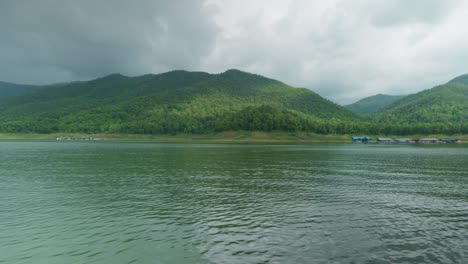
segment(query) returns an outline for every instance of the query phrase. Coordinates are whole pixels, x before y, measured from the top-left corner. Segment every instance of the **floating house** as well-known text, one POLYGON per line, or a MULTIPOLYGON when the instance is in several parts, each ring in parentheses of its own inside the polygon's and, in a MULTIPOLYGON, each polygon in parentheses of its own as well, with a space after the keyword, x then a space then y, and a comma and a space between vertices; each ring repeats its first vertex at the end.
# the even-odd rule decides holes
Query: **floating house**
POLYGON ((444 139, 440 139, 440 143, 460 143, 460 141, 456 138, 442 138, 444 139))
POLYGON ((367 136, 353 136, 352 139, 352 143, 370 143, 372 140, 373 139, 367 136))
POLYGON ((62 137, 57 137, 56 140, 72 140, 72 137, 60 136, 62 137))
POLYGON ((408 138, 398 138, 394 140, 396 141, 394 142, 399 143, 410 143, 410 139, 408 138))
POLYGON ((395 142, 393 139, 389 138, 378 138, 377 141, 379 143, 391 143, 395 142))
POLYGON ((419 142, 425 144, 435 144, 440 143, 439 139, 433 138, 422 138, 424 139, 420 139, 419 142))
POLYGON ((404 143, 409 144, 418 143, 419 139, 413 138, 409 139, 411 138, 397 138, 399 139, 395 139, 396 144, 397 143, 399 143, 403 144, 404 143))
POLYGON ((86 136, 74 137, 64 136, 60 136, 62 137, 58 137, 55 139, 59 141, 68 140, 93 140, 91 141, 98 140, 102 140, 101 138, 86 136))
MULTIPOLYGON (((389 138, 379 137, 376 142, 382 144, 398 143, 399 144, 413 144, 417 143, 428 144, 432 144, 445 143, 449 144, 462 143, 459 139, 455 138, 444 138, 440 139, 434 138, 424 138, 420 139, 414 138, 399 138, 395 139, 389 138)), ((352 143, 372 143, 372 138, 367 136, 353 136, 352 139, 352 143)))

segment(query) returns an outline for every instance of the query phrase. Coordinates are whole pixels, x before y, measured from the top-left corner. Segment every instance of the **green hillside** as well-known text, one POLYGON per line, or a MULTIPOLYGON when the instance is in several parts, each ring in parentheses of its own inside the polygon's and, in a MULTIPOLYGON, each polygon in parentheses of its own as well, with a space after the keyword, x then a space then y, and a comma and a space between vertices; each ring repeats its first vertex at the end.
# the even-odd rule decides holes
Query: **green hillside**
POLYGON ((352 104, 344 106, 348 109, 356 113, 364 115, 370 114, 374 113, 383 108, 405 97, 405 95, 396 96, 392 95, 379 94, 364 98, 352 104))
POLYGON ((336 129, 340 120, 344 122, 360 121, 359 116, 321 97, 308 89, 294 88, 275 80, 237 70, 230 70, 220 74, 211 74, 200 72, 174 71, 156 75, 147 75, 136 77, 127 77, 117 74, 86 82, 73 83, 65 86, 48 87, 20 96, 3 100, 0 104, 0 131, 9 132, 37 132, 41 133, 64 132, 108 133, 145 133, 149 134, 186 133, 201 133, 213 131, 236 130, 306 130, 327 133, 336 129))
POLYGON ((442 123, 448 124, 453 123, 459 124, 468 122, 468 85, 461 82, 466 76, 457 78, 447 84, 438 86, 406 97, 392 104, 376 113, 373 117, 376 121, 380 122, 400 124, 442 123))
POLYGON ((34 90, 41 88, 41 86, 32 85, 14 84, 15 83, 0 82, 0 100, 10 97, 18 96, 24 94, 25 94, 34 90))

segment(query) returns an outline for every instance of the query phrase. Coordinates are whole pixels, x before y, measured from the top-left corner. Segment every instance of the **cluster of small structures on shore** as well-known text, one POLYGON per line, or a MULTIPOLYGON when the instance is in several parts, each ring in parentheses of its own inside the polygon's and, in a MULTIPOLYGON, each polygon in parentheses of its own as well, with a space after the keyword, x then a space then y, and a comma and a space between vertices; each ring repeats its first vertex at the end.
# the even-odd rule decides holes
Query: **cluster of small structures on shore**
MULTIPOLYGON (((409 144, 414 144, 418 143, 427 144, 440 144, 440 143, 444 144, 448 143, 452 144, 457 143, 461 143, 461 140, 460 140, 456 138, 443 138, 439 139, 435 138, 424 138, 420 139, 414 138, 400 138, 394 139, 390 138, 386 138, 378 137, 376 143, 385 143, 390 144, 388 143, 409 144)), ((373 139, 371 137, 365 136, 353 136, 352 139, 352 143, 373 143, 373 139)))
POLYGON ((103 140, 102 138, 87 136, 79 136, 75 137, 65 136, 60 136, 62 137, 57 137, 56 140, 61 141, 79 140, 84 141, 90 141, 103 140))

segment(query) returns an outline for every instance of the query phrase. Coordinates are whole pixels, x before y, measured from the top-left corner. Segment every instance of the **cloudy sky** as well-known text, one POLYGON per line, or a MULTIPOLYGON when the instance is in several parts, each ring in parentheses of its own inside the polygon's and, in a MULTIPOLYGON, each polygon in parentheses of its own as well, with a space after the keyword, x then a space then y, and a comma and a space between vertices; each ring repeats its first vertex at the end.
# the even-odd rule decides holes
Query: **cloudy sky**
POLYGON ((405 94, 426 89, 468 72, 468 1, 448 0, 251 0, 131 0, 0 0, 0 81, 43 84, 76 80, 86 80, 117 72, 131 76, 181 69, 218 73, 233 68, 261 74, 296 86, 309 88, 338 103, 349 103, 360 98, 378 93, 405 94))

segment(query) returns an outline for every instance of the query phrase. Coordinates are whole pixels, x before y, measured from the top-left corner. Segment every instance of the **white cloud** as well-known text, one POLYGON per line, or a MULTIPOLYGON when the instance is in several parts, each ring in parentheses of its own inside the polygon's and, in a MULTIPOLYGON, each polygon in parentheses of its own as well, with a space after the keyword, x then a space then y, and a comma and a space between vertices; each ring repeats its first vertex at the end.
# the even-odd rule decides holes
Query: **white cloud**
POLYGON ((405 1, 401 0, 379 1, 370 0, 346 1, 311 1, 305 0, 287 1, 234 1, 227 5, 222 0, 213 2, 222 10, 215 19, 224 33, 218 37, 215 51, 211 53, 204 66, 211 70, 236 67, 265 74, 297 86, 304 86, 336 101, 346 103, 362 97, 379 93, 402 94, 411 93, 442 83, 459 74, 468 71, 468 58, 464 47, 468 39, 464 25, 468 24, 467 5, 460 1, 405 1))

